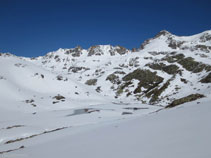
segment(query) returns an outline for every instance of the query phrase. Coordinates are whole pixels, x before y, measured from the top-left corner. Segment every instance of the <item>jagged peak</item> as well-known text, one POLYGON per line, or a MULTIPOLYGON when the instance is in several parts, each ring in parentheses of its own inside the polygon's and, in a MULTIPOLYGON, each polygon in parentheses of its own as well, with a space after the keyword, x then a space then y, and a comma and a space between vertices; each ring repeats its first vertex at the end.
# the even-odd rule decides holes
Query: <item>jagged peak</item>
POLYGON ((164 36, 168 35, 172 35, 169 31, 165 30, 161 30, 155 37, 155 38, 159 37, 163 35, 164 36))
POLYGON ((97 48, 100 49, 105 49, 105 48, 109 49, 113 47, 114 46, 108 45, 95 45, 91 46, 87 49, 89 50, 97 48))
POLYGON ((172 35, 169 31, 165 30, 162 30, 152 38, 150 38, 146 40, 141 44, 140 49, 141 50, 142 50, 146 47, 145 46, 149 44, 150 42, 151 41, 158 38, 162 36, 172 36, 172 35))

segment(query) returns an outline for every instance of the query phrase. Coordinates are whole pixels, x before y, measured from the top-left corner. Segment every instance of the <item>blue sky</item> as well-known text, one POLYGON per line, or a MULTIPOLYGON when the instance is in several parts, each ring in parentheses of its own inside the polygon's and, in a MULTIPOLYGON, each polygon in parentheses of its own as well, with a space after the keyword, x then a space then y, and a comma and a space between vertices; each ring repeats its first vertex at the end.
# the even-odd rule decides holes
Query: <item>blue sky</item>
POLYGON ((156 0, 100 0, 96 1, 92 0, 0 0, 0 52, 10 52, 17 55, 31 57, 43 55, 50 51, 56 50, 59 48, 71 48, 79 45, 84 48, 88 48, 93 45, 103 44, 120 45, 129 48, 139 47, 142 42, 158 33, 161 30, 167 30, 177 35, 190 35, 211 29, 211 0, 179 0, 175 1, 167 0, 160 1, 156 0))

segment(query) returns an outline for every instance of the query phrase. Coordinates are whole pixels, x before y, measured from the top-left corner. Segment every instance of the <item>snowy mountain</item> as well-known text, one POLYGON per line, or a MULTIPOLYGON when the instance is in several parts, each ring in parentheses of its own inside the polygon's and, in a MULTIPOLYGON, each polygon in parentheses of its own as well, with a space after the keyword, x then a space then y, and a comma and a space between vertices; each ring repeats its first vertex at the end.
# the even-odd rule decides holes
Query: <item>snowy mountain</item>
POLYGON ((178 37, 166 31, 160 31, 154 38, 147 40, 141 45, 139 49, 132 51, 120 46, 100 45, 91 47, 87 50, 83 49, 79 46, 73 49, 60 49, 57 51, 48 53, 47 56, 30 59, 27 60, 48 70, 62 75, 63 74, 67 75, 83 84, 88 84, 93 89, 103 96, 108 96, 115 99, 131 101, 138 100, 144 103, 151 104, 157 104, 165 106, 177 99, 194 93, 207 94, 210 90, 208 84, 204 83, 202 80, 208 76, 211 69, 210 61, 211 43, 211 31, 207 31, 193 36, 185 37, 178 37))
POLYGON ((177 36, 163 30, 154 37, 145 41, 139 48, 130 50, 121 46, 101 45, 92 46, 88 49, 84 49, 79 46, 69 49, 60 49, 42 56, 33 58, 20 57, 7 53, 0 53, 0 152, 0 156, 15 157, 58 157, 58 153, 63 153, 61 157, 66 157, 72 153, 74 157, 83 157, 87 154, 91 157, 105 157, 107 146, 112 157, 140 157, 140 151, 138 147, 146 145, 148 141, 153 142, 152 146, 157 150, 152 154, 146 154, 151 151, 149 145, 145 146, 146 150, 141 152, 145 157, 165 157, 195 157, 210 157, 211 153, 208 148, 204 148, 205 152, 199 147, 210 144, 209 133, 211 129, 208 122, 211 118, 209 104, 211 100, 211 31, 207 31, 191 36, 177 36), (191 143, 184 143, 188 140, 197 141, 202 133, 201 144, 188 148, 191 143), (198 125, 203 132, 194 132, 188 136, 188 128, 197 130, 198 125), (170 156, 178 151, 172 147, 182 146, 178 148, 181 153, 170 156), (160 154, 165 147, 168 151, 166 155, 160 154), (93 141, 95 134, 100 143, 93 141), (113 139, 120 143, 109 144, 113 139), (175 133, 174 129, 180 130, 180 134, 175 133), (157 143, 164 140, 161 147, 157 143), (156 134, 146 131, 159 131, 156 134), (86 151, 80 155, 80 149, 86 151), (82 138, 88 142, 84 144, 82 138), (137 136, 139 141, 135 143, 137 136), (198 153, 195 149, 200 148, 198 153), (182 109, 173 107, 184 107, 182 109), (95 151, 96 156, 91 153, 95 151), (176 125, 172 126, 171 121, 176 125), (173 145, 170 148, 167 144, 173 145), (143 126, 139 126, 140 121, 143 126), (170 142, 166 141, 171 138, 170 142))

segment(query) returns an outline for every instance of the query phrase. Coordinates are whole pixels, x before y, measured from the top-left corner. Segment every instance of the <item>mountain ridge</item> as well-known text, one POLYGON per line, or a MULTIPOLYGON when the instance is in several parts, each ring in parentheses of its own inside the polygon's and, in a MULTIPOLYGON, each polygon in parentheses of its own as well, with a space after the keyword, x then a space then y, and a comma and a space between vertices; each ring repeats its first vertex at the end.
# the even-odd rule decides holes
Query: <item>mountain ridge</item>
MULTIPOLYGON (((8 53, 1 53, 0 57, 14 57, 42 68, 50 72, 57 74, 57 79, 65 82, 69 77, 83 85, 87 85, 101 95, 110 97, 113 99, 118 99, 128 101, 141 101, 142 103, 153 104, 159 104, 166 106, 175 100, 193 94, 193 93, 187 92, 183 95, 179 95, 183 90, 184 87, 192 86, 195 95, 199 90, 198 85, 203 86, 205 81, 209 82, 209 79, 211 68, 210 62, 211 58, 210 54, 211 50, 211 32, 210 30, 191 36, 176 36, 165 30, 162 30, 154 37, 147 40, 135 51, 130 50, 121 46, 101 45, 92 46, 88 49, 84 49, 79 46, 69 49, 63 49, 61 48, 56 51, 50 52, 43 56, 32 58, 18 57, 8 53), (171 90, 175 91, 167 95, 171 90), (125 79, 130 75, 129 79, 125 79), (189 77, 186 76, 188 73, 189 77), (170 88, 172 86, 175 88, 170 88)), ((202 95, 206 95, 203 91, 202 95)))
MULTIPOLYGON (((144 41, 140 46, 141 48, 141 45, 147 41, 158 38, 161 36, 167 36, 165 35, 184 38, 189 38, 199 36, 203 36, 201 37, 206 36, 204 37, 208 36, 209 40, 208 38, 209 41, 211 37, 211 30, 207 30, 200 33, 194 34, 195 35, 180 36, 173 34, 170 32, 166 30, 161 30, 160 32, 155 35, 155 36, 144 41)), ((88 50, 92 48, 92 47, 101 46, 105 46, 118 47, 122 47, 133 52, 135 52, 131 50, 136 49, 138 48, 135 48, 129 49, 123 46, 117 45, 113 46, 115 45, 105 44, 107 45, 94 45, 89 47, 89 48, 83 50, 88 50)), ((49 52, 46 54, 50 53, 62 51, 68 51, 73 50, 78 48, 83 49, 80 45, 78 45, 74 48, 60 48, 55 51, 49 52)), ((9 52, 6 53, 0 52, 2 54, 8 54, 13 55, 17 56, 16 55, 9 52)), ((43 56, 39 56, 35 57, 25 57, 26 58, 34 58, 41 57, 43 56)), ((20 57, 24 57, 25 56, 18 56, 20 57)))

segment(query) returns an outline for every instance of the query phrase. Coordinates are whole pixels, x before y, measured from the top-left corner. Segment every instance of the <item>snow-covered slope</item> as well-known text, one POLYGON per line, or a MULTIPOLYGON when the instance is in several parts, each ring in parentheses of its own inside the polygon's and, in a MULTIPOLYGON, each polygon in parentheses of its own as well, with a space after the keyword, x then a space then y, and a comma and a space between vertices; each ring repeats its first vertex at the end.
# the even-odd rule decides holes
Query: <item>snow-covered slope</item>
POLYGON ((154 113, 147 116, 128 120, 127 121, 115 122, 113 124, 93 125, 85 129, 80 129, 80 132, 70 128, 64 130, 59 133, 54 133, 34 139, 20 143, 20 145, 26 145, 27 147, 8 154, 7 157, 28 157, 35 158, 48 157, 55 158, 59 157, 68 158, 68 157, 81 158, 87 157, 94 158, 108 158, 106 157, 115 158, 126 158, 130 157, 137 158, 143 157, 152 158, 161 158, 165 157, 178 158, 197 158, 201 157, 205 158, 209 158, 211 155, 210 147, 211 143, 211 139, 210 135, 211 131, 210 121, 211 113, 210 100, 203 100, 201 104, 193 103, 189 103, 184 105, 179 108, 162 111, 158 113, 154 113))
POLYGON ((76 100, 78 105, 79 98, 82 102, 86 102, 86 100, 93 101, 93 103, 102 102, 106 102, 107 99, 101 96, 96 92, 89 87, 78 82, 74 80, 70 77, 66 75, 60 75, 56 73, 46 70, 41 67, 12 55, 7 56, 2 56, 0 59, 0 73, 1 77, 0 84, 1 88, 0 93, 0 97, 2 101, 9 102, 15 102, 16 105, 9 106, 11 105, 6 106, 1 104, 0 107, 9 108, 7 109, 27 110, 34 109, 31 111, 36 111, 43 108, 50 108, 51 110, 59 106, 60 107, 70 106, 71 103, 73 107, 76 100), (23 106, 19 106, 20 103, 23 106), (34 108, 30 108, 34 106, 36 110, 34 108))
POLYGON ((11 157, 58 157, 59 152, 63 157, 67 157, 71 154, 75 157, 84 157, 89 154, 91 158, 95 149, 95 157, 105 157, 107 152, 113 157, 140 157, 143 153, 143 157, 176 157, 209 157, 210 153, 206 147, 210 145, 209 136, 210 128, 207 121, 210 120, 211 84, 211 31, 206 31, 196 35, 184 37, 180 37, 172 34, 167 31, 162 31, 154 37, 146 41, 137 49, 130 50, 120 46, 102 45, 93 46, 86 50, 79 46, 71 49, 60 49, 54 52, 50 52, 44 56, 33 58, 18 57, 8 53, 0 53, 0 155, 11 157), (182 104, 184 108, 168 109, 182 104), (201 141, 197 145, 195 141, 201 141), (163 151, 167 150, 164 156, 163 151))

